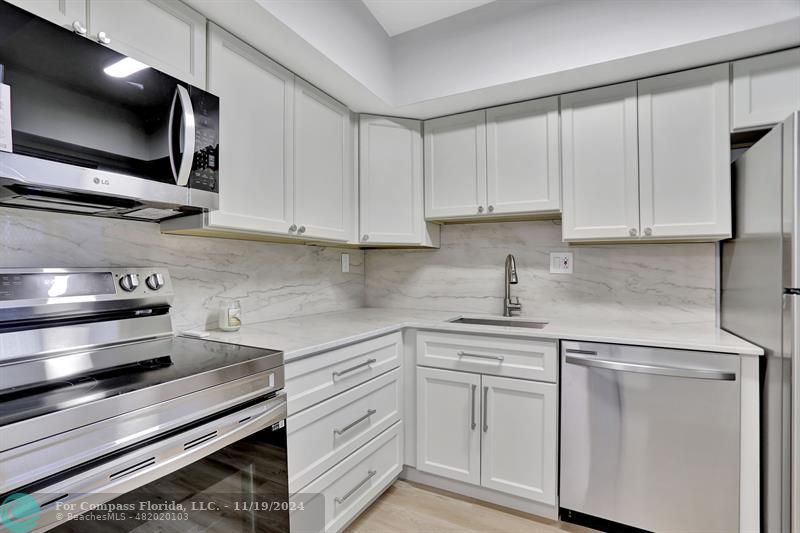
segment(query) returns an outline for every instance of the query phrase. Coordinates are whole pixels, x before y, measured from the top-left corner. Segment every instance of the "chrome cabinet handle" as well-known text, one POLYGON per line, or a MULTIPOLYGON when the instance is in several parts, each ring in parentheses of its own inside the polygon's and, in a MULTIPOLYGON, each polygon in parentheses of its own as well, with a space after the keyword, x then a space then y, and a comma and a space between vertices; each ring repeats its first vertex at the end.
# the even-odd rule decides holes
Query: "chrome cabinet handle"
POLYGON ((484 392, 483 397, 483 431, 486 432, 488 431, 488 393, 489 387, 484 385, 483 392, 484 392))
POLYGON ((504 357, 502 356, 487 355, 471 353, 463 351, 460 351, 456 354, 460 357, 470 357, 483 359, 494 360, 501 362, 504 361, 504 357))
POLYGON ((344 427, 340 429, 334 429, 334 434, 341 435, 348 431, 361 422, 367 419, 378 411, 374 409, 369 409, 365 414, 349 424, 344 427))
POLYGON ((377 474, 377 470, 369 470, 367 475, 364 479, 351 489, 342 497, 337 497, 334 499, 337 504, 342 504, 364 485, 373 477, 377 474))
POLYGON ((481 205, 482 206, 478 206, 478 213, 483 213, 484 209, 485 208, 481 205))
POLYGON ((494 211, 494 207, 493 205, 489 205, 488 208, 488 212, 492 212, 494 211))
POLYGON ((636 228, 630 228, 629 231, 629 235, 632 236, 636 236, 638 232, 636 228))
POLYGON ((687 368, 624 362, 604 360, 571 355, 567 355, 565 359, 566 363, 615 371, 685 378, 730 381, 736 381, 736 373, 711 369, 687 368))
POLYGON ((109 35, 105 32, 102 31, 97 34, 97 40, 99 43, 107 45, 111 43, 111 39, 109 35))
POLYGON ((72 22, 71 26, 74 32, 80 35, 86 35, 87 31, 86 27, 85 27, 77 20, 76 20, 72 22))
POLYGON ((644 229, 644 234, 647 236, 651 236, 652 234, 652 228, 648 227, 644 229))
POLYGON ((471 415, 471 430, 474 430, 476 428, 475 413, 475 398, 476 388, 477 386, 473 384, 471 387, 472 394, 471 415))
POLYGON ((298 227, 297 232, 302 234, 303 233, 306 231, 306 227, 303 225, 302 225, 298 227))
POLYGON ((372 358, 354 366, 341 371, 334 371, 332 374, 334 378, 344 375, 361 368, 367 366, 376 362, 378 360, 372 358))
POLYGON ((296 231, 297 230, 297 226, 296 224, 292 224, 289 228, 289 231, 292 232, 296 231))
POLYGON ((369 240, 369 236, 368 234, 364 234, 362 237, 362 241, 367 241, 369 240))

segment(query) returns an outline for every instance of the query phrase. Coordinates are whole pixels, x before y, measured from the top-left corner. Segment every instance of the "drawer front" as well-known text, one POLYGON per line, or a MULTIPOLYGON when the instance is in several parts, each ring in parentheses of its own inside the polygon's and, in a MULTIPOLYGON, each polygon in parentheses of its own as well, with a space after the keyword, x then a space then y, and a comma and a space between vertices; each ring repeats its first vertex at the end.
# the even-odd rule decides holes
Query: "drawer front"
POLYGON ((556 340, 542 340, 523 338, 464 334, 432 331, 420 331, 417 335, 417 365, 502 376, 551 382, 556 382, 558 357, 556 340))
POLYGON ((291 531, 318 531, 333 532, 340 531, 364 510, 372 500, 388 488, 402 469, 402 422, 398 422, 389 429, 374 439, 333 468, 291 497, 291 501, 295 509, 290 515, 291 531))
POLYGON ((370 381, 294 415, 287 419, 288 447, 289 491, 294 493, 378 435, 400 419, 401 394, 399 369, 395 369, 370 381))
POLYGON ((401 333, 397 332, 342 348, 336 349, 290 363, 285 366, 286 378, 286 390, 288 398, 288 413, 291 415, 398 367, 400 363, 402 343, 401 333))

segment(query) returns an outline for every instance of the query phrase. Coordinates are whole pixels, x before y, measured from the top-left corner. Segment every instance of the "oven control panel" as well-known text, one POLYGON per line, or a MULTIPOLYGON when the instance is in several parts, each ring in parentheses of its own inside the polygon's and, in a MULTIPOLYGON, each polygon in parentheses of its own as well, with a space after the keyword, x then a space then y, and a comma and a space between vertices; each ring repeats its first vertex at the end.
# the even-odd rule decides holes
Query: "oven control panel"
POLYGON ((0 269, 0 302, 7 302, 6 306, 14 306, 13 301, 28 301, 33 300, 52 301, 62 298, 94 297, 98 299, 109 300, 120 298, 127 298, 133 295, 142 296, 149 294, 171 292, 170 278, 166 269, 154 268, 69 269, 54 269, 0 269))

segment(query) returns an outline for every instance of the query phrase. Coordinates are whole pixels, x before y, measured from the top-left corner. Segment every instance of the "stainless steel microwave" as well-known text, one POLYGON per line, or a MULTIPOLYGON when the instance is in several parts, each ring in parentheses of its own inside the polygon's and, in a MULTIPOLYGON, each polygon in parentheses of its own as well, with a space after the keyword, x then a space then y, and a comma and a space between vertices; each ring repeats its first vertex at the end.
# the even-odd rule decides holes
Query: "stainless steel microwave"
POLYGON ((217 208, 219 184, 219 99, 211 94, 0 0, 0 82, 6 86, 0 94, 0 142, 0 205, 141 220, 157 221, 217 208))

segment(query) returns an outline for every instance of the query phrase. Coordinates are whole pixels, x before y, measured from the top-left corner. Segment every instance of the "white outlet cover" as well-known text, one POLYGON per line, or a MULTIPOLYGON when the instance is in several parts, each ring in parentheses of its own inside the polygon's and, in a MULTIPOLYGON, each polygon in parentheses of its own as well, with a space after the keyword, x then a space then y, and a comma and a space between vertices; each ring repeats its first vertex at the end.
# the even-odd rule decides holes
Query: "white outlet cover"
POLYGON ((550 273, 559 274, 573 274, 573 252, 555 252, 550 254, 550 273))
POLYGON ((341 253, 341 268, 343 273, 349 273, 350 271, 350 258, 349 254, 345 253, 341 253))

